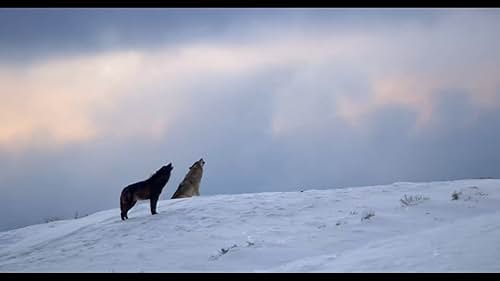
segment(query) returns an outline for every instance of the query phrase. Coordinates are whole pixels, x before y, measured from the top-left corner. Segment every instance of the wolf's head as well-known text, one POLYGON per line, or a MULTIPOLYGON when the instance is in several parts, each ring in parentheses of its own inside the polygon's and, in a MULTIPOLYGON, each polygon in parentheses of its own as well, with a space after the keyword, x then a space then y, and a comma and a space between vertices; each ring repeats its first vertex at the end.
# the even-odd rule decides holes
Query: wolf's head
POLYGON ((163 166, 152 175, 148 180, 156 181, 160 180, 161 181, 168 181, 171 175, 171 171, 173 170, 173 166, 172 163, 167 164, 169 165, 165 165, 163 166))
POLYGON ((203 168, 203 167, 205 163, 205 162, 202 157, 201 159, 195 162, 190 168, 190 169, 197 168, 203 168))
POLYGON ((161 177, 165 177, 170 176, 172 169, 173 171, 173 167, 172 163, 167 164, 169 165, 165 165, 160 168, 155 174, 156 175, 161 177))

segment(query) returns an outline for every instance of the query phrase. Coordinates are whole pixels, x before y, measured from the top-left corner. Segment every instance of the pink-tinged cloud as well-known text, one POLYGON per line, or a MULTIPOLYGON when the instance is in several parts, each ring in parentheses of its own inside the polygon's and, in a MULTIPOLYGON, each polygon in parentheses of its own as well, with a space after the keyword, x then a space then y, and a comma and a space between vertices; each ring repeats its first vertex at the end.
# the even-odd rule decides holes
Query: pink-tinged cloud
MULTIPOLYGON (((495 35, 500 22, 499 17, 484 17, 462 13, 452 13, 443 17, 432 25, 412 24, 377 27, 347 31, 320 26, 311 32, 288 31, 279 36, 270 36, 250 44, 221 42, 191 43, 174 47, 160 47, 144 50, 119 51, 90 55, 56 58, 40 63, 9 68, 0 66, 0 80, 2 87, 2 109, 0 113, 0 147, 15 147, 37 143, 59 144, 90 141, 97 138, 138 136, 161 138, 171 126, 182 126, 183 118, 189 118, 189 106, 204 90, 199 81, 213 80, 222 85, 237 77, 241 79, 274 67, 283 67, 293 71, 291 78, 272 90, 273 100, 270 127, 275 136, 282 136, 308 128, 326 126, 336 120, 361 128, 368 117, 388 106, 397 106, 416 113, 415 128, 425 128, 434 118, 434 104, 441 92, 452 89, 465 91, 480 108, 494 109, 499 105, 498 94, 500 84, 499 57, 500 41, 495 35), (124 110, 121 106, 144 97, 145 102, 132 114, 124 110), (148 112, 148 104, 165 104, 163 112, 148 112)), ((238 88, 214 94, 220 97, 238 95, 238 88)))

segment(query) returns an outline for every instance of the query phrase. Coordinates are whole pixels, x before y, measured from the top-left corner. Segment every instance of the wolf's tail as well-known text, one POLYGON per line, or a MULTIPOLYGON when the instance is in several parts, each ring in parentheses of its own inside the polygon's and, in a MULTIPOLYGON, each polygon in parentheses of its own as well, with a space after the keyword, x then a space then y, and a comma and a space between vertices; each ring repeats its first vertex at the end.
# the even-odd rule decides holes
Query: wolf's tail
POLYGON ((128 206, 130 202, 131 196, 130 192, 128 190, 124 189, 121 194, 120 199, 120 205, 121 215, 121 219, 124 220, 126 215, 127 210, 127 206, 128 206))
POLYGON ((120 208, 122 212, 124 209, 126 197, 126 192, 124 189, 121 193, 120 200, 120 208))
POLYGON ((185 186, 183 185, 185 184, 181 183, 171 198, 171 199, 175 199, 179 197, 180 195, 181 197, 183 187, 185 186))
POLYGON ((177 190, 173 195, 171 198, 172 199, 176 199, 179 194, 179 190, 177 190))

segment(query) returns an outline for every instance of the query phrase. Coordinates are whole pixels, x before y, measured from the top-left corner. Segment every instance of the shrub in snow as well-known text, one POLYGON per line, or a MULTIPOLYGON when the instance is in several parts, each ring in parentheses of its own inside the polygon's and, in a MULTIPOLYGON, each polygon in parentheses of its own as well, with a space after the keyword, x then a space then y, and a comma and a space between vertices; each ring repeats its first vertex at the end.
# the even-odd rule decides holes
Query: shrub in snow
POLYGON ((421 195, 412 195, 408 196, 405 194, 403 198, 400 199, 400 202, 405 206, 416 205, 426 200, 429 200, 429 198, 421 195))
POLYGON ((49 223, 50 222, 62 220, 62 218, 56 217, 49 217, 44 219, 45 223, 49 223))
POLYGON ((88 214, 80 215, 79 215, 78 211, 76 211, 74 217, 74 219, 76 219, 88 216, 88 214))
POLYGON ((344 219, 343 217, 342 219, 340 219, 336 222, 336 226, 338 226, 343 225, 349 223, 345 220, 344 219))
POLYGON ((361 215, 361 221, 369 219, 374 216, 375 216, 375 212, 372 210, 365 210, 367 211, 363 211, 361 215))
POLYGON ((476 186, 470 186, 467 188, 463 188, 459 191, 454 191, 451 196, 453 201, 454 200, 473 201, 478 202, 479 199, 483 197, 488 196, 488 194, 482 191, 476 186))
MULTIPOLYGON (((222 256, 226 254, 232 249, 242 245, 233 244, 233 245, 228 247, 222 248, 219 250, 218 250, 216 254, 209 257, 209 260, 216 260, 222 256)), ((246 246, 247 247, 251 247, 255 246, 255 242, 253 240, 250 236, 248 236, 246 242, 245 240, 246 246)))
POLYGON ((237 247, 237 245, 235 244, 230 247, 226 248, 221 248, 220 252, 221 254, 222 255, 227 253, 227 251, 228 253, 230 249, 237 247))
POLYGON ((247 243, 247 247, 254 246, 255 244, 255 243, 250 235, 249 237, 248 235, 246 242, 247 243))
POLYGON ((226 248, 221 248, 216 255, 212 255, 209 259, 211 260, 215 260, 229 252, 232 249, 237 247, 236 243, 231 246, 226 248))

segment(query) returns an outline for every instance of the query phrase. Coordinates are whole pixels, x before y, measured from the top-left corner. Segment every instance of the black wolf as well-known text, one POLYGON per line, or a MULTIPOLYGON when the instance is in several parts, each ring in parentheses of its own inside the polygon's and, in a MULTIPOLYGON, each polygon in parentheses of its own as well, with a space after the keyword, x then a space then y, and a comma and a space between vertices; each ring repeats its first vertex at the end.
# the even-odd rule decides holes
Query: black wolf
POLYGON ((123 220, 128 219, 127 212, 136 204, 137 200, 150 200, 151 213, 152 215, 157 214, 156 209, 157 202, 164 186, 166 185, 170 177, 171 173, 173 169, 172 163, 170 163, 166 166, 163 166, 150 177, 149 179, 132 184, 127 186, 123 189, 120 197, 121 219, 123 220))

